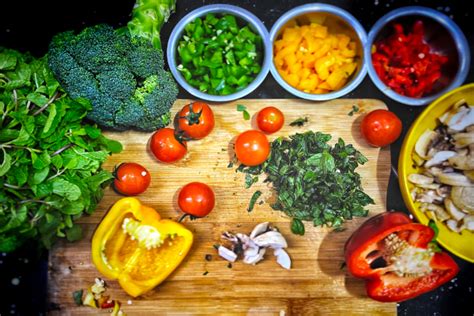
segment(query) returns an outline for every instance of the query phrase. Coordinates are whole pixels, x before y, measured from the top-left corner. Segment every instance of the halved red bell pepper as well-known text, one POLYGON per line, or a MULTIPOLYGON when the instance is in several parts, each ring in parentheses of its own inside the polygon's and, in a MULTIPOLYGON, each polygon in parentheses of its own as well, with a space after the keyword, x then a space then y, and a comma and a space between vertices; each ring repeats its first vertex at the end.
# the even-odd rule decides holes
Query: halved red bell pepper
POLYGON ((345 260, 349 271, 353 276, 366 279, 366 290, 369 297, 382 302, 398 302, 406 300, 432 290, 450 280, 458 273, 459 269, 456 263, 447 253, 434 251, 429 245, 435 234, 432 228, 421 224, 415 223, 404 213, 396 212, 388 212, 373 217, 360 226, 347 241, 345 247, 345 260))

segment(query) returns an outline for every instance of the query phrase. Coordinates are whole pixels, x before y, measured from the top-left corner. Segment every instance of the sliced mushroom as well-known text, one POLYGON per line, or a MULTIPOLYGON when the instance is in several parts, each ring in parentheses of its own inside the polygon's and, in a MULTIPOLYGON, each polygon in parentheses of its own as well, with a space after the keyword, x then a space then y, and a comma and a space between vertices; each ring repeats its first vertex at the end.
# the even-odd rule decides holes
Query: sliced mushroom
POLYGON ((269 222, 264 222, 255 226, 255 227, 252 231, 250 235, 251 240, 252 239, 261 234, 267 231, 269 227, 269 222))
POLYGON ((291 260, 287 252, 282 249, 283 248, 279 248, 274 251, 274 255, 277 257, 277 263, 284 268, 288 270, 292 269, 291 268, 291 260))
POLYGON ((218 248, 218 253, 221 257, 230 262, 235 262, 237 258, 237 254, 231 250, 221 245, 218 248))
POLYGON ((455 168, 462 170, 474 170, 474 156, 473 154, 465 156, 463 155, 457 155, 448 159, 451 165, 455 168))
POLYGON ((441 186, 440 184, 436 183, 433 183, 429 184, 417 184, 417 188, 418 187, 429 190, 436 190, 440 188, 441 186))
POLYGON ((257 250, 256 253, 252 250, 252 252, 248 254, 245 254, 243 261, 244 263, 248 264, 252 264, 254 265, 263 259, 266 251, 266 248, 257 248, 259 247, 255 248, 257 250))
POLYGON ((474 132, 471 132, 467 133, 457 133, 453 135, 454 143, 456 148, 463 148, 468 146, 472 144, 474 144, 474 132))
POLYGON ((451 191, 451 188, 452 187, 443 185, 436 189, 435 190, 439 196, 445 198, 449 196, 451 191))
POLYGON ((464 213, 459 209, 456 206, 452 201, 451 199, 447 198, 444 201, 444 205, 446 210, 451 216, 453 218, 458 221, 459 221, 465 217, 467 215, 464 213))
POLYGON ((425 203, 421 205, 425 211, 431 211, 435 218, 442 222, 446 221, 446 220, 450 219, 450 215, 446 212, 444 208, 438 205, 434 204, 425 203))
POLYGON ((457 186, 452 188, 451 194, 451 198, 453 202, 459 209, 468 211, 469 213, 474 214, 474 187, 461 187, 457 186))
POLYGON ((474 132, 474 124, 469 126, 466 128, 466 130, 468 133, 473 132, 474 132))
POLYGON ((258 246, 263 247, 269 247, 274 249, 281 248, 285 248, 287 247, 287 243, 285 239, 281 233, 276 231, 269 231, 256 237, 253 240, 258 246))
POLYGON ((472 181, 474 181, 474 170, 468 170, 470 171, 465 171, 463 172, 466 177, 472 181))
POLYGON ((461 232, 462 228, 458 226, 458 222, 457 221, 453 219, 450 219, 446 221, 446 223, 447 227, 454 232, 459 233, 461 232))
POLYGON ((456 186, 474 186, 474 183, 469 180, 465 175, 461 173, 454 172, 446 173, 444 172, 438 175, 438 177, 439 182, 440 182, 447 185, 456 186))
POLYGON ((427 159, 427 153, 429 149, 431 144, 438 136, 438 134, 432 130, 428 129, 419 137, 419 138, 415 145, 415 152, 421 157, 425 159, 427 159))
POLYGON ((420 174, 416 174, 410 174, 408 177, 408 181, 412 182, 410 183, 418 184, 422 185, 429 184, 433 183, 434 179, 431 177, 420 174))
POLYGON ((461 108, 458 112, 451 117, 447 124, 450 129, 457 131, 461 131, 463 130, 470 125, 474 124, 474 114, 473 107, 469 106, 470 107, 465 107, 461 108))
POLYGON ((474 231, 474 215, 469 215, 465 217, 464 216, 463 223, 463 227, 468 230, 470 231, 474 231))
POLYGON ((419 154, 413 153, 412 158, 415 165, 419 167, 423 165, 424 164, 426 160, 418 155, 419 154))
POLYGON ((452 116, 451 112, 446 112, 438 118, 439 122, 445 125, 447 125, 447 123, 450 119, 452 116))
POLYGON ((433 176, 436 177, 443 172, 443 169, 442 169, 438 167, 432 167, 428 169, 427 169, 425 173, 433 176))
POLYGON ((445 161, 454 156, 456 156, 456 152, 452 151, 440 151, 436 153, 435 153, 432 158, 428 160, 425 164, 425 168, 429 168, 433 166, 438 165, 445 161))
POLYGON ((443 201, 443 197, 439 195, 438 194, 436 191, 432 190, 428 190, 426 191, 421 191, 423 192, 417 194, 416 199, 417 202, 433 204, 432 203, 438 202, 442 202, 443 201))
POLYGON ((464 98, 459 100, 453 104, 451 112, 454 112, 454 110, 458 110, 461 107, 465 105, 466 105, 467 108, 468 106, 466 100, 464 98))

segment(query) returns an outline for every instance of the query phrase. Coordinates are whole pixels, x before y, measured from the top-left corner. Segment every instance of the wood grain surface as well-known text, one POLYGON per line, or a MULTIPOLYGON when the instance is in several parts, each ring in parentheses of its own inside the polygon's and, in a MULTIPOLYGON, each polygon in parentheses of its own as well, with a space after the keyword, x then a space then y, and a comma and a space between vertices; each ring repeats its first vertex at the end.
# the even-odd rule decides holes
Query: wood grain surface
MULTIPOLYGON (((352 144, 368 158, 369 162, 356 170, 361 174, 364 189, 377 203, 369 207, 371 216, 385 211, 387 189, 390 170, 390 150, 369 147, 361 138, 359 127, 363 112, 386 107, 381 101, 366 99, 342 99, 321 103, 298 100, 246 100, 213 106, 216 122, 214 131, 205 139, 188 143, 188 155, 176 164, 163 164, 156 161, 147 149, 147 143, 152 133, 131 132, 107 132, 108 136, 123 142, 124 151, 109 158, 104 167, 109 170, 121 162, 137 162, 146 167, 152 175, 152 183, 149 189, 139 197, 142 202, 155 208, 165 218, 179 219, 180 215, 177 205, 177 192, 185 184, 194 181, 205 182, 213 188, 216 196, 216 207, 208 217, 193 221, 186 220, 185 225, 194 232, 195 242, 188 256, 169 278, 155 289, 137 299, 132 299, 120 287, 116 281, 107 280, 110 298, 121 300, 126 315, 396 315, 396 305, 379 303, 366 297, 363 281, 352 277, 342 268, 344 243, 350 235, 366 218, 357 218, 344 224, 346 230, 339 232, 306 224, 306 234, 302 236, 293 235, 290 230, 290 219, 282 213, 271 209, 268 202, 272 190, 261 180, 249 189, 244 189, 244 176, 227 167, 232 156, 232 141, 241 132, 255 127, 255 114, 265 106, 276 106, 284 112, 286 122, 282 130, 269 136, 270 140, 310 129, 333 134, 332 144, 340 137, 352 144), (288 241, 288 252, 292 260, 292 269, 287 271, 277 264, 272 252, 268 252, 264 260, 254 266, 237 261, 230 269, 227 262, 218 257, 213 245, 220 242, 220 234, 225 231, 249 233, 255 225, 267 220, 279 228, 288 241), (267 202, 257 206, 250 214, 246 209, 250 198, 257 188, 264 192, 261 199, 267 202), (236 104, 244 104, 252 116, 252 121, 245 121, 236 109, 236 104), (309 123, 302 127, 289 127, 290 122, 305 115, 309 118, 309 123), (352 116, 347 115, 355 104, 361 109, 352 116), (205 254, 212 254, 212 261, 205 261, 205 254)), ((79 289, 87 289, 100 275, 91 262, 90 249, 92 234, 109 207, 121 197, 108 187, 95 214, 80 219, 85 235, 81 241, 74 243, 59 242, 50 253, 48 280, 49 302, 61 309, 50 313, 54 315, 71 315, 108 314, 107 310, 102 311, 86 307, 77 307, 72 300, 72 292, 79 289)), ((189 100, 178 100, 172 110, 173 115, 189 100)))

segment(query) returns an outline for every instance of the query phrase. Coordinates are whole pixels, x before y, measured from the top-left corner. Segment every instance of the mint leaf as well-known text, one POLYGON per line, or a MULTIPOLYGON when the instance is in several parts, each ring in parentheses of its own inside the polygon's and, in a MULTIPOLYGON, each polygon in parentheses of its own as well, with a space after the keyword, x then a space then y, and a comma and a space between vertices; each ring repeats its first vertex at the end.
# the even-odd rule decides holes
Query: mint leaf
POLYGON ((17 63, 17 57, 10 54, 4 53, 0 53, 0 70, 13 70, 15 67, 17 63))
POLYGON ((28 100, 40 107, 44 105, 48 102, 48 98, 45 96, 37 92, 32 92, 34 93, 29 93, 27 96, 27 100, 28 100))
POLYGON ((355 105, 354 106, 353 104, 352 109, 348 114, 348 116, 352 116, 359 111, 359 107, 355 105))
POLYGON ((12 162, 11 156, 7 153, 3 147, 2 146, 3 158, 2 162, 0 165, 0 176, 3 176, 10 170, 11 166, 11 160, 12 162))
POLYGON ((259 191, 254 192, 250 200, 249 205, 247 209, 248 212, 250 212, 252 211, 254 207, 256 202, 260 196, 261 196, 262 192, 258 190, 259 191))
POLYGON ((304 125, 309 121, 308 117, 303 117, 305 118, 299 118, 295 120, 289 124, 290 126, 295 127, 295 126, 300 127, 304 125))
POLYGON ((50 129, 51 128, 57 113, 55 104, 54 103, 50 105, 49 104, 48 110, 49 108, 49 113, 43 129, 43 133, 46 134, 47 134, 50 129))
POLYGON ((31 182, 31 184, 38 184, 44 181, 48 175, 50 170, 50 168, 48 167, 42 168, 44 169, 34 171, 33 176, 31 182))
POLYGON ((74 291, 72 295, 73 299, 77 306, 79 306, 83 305, 82 297, 83 295, 83 291, 81 288, 80 290, 74 291))
POLYGON ((305 228, 303 223, 300 219, 294 218, 293 219, 291 225, 291 232, 297 235, 304 235, 305 233, 305 228))
POLYGON ((237 107, 237 111, 242 112, 243 114, 243 116, 244 120, 250 120, 250 116, 249 112, 248 112, 246 107, 244 105, 238 104, 237 107))
POLYGON ((67 229, 66 232, 66 236, 67 240, 71 242, 76 241, 81 239, 83 234, 82 229, 80 226, 75 224, 73 227, 67 229))
POLYGON ((78 199, 81 195, 81 191, 78 186, 70 182, 60 178, 56 178, 52 183, 53 194, 54 193, 67 199, 71 201, 74 201, 78 199))

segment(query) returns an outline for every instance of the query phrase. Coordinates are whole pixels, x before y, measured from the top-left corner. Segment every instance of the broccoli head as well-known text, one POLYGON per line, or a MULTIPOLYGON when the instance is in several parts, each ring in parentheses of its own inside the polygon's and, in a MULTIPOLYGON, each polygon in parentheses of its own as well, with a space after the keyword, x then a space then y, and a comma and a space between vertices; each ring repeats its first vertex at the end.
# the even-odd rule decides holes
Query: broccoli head
POLYGON ((56 78, 65 90, 74 98, 84 97, 91 101, 93 108, 87 117, 91 120, 103 126, 118 130, 133 129, 152 131, 165 126, 170 122, 170 109, 177 97, 178 88, 170 73, 164 70, 163 52, 153 47, 151 42, 144 38, 136 37, 132 38, 128 32, 121 30, 115 30, 107 25, 96 25, 85 29, 79 33, 67 32, 56 35, 50 44, 48 56, 48 63, 56 78))

